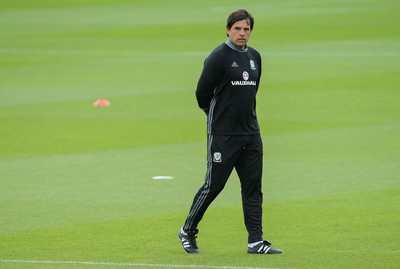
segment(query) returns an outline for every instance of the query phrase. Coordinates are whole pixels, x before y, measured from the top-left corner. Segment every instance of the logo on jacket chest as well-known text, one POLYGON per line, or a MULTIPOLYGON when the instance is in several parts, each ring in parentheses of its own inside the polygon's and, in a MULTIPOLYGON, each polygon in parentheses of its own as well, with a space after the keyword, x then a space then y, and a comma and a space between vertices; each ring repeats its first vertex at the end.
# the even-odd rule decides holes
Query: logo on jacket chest
POLYGON ((257 77, 256 65, 254 61, 253 60, 249 60, 249 65, 243 64, 246 66, 240 65, 242 64, 238 61, 239 65, 235 60, 231 65, 232 71, 232 77, 237 78, 241 75, 241 79, 233 80, 231 80, 231 85, 234 86, 245 86, 250 85, 257 86, 257 81, 252 77, 257 77), (250 72, 249 69, 245 70, 239 68, 241 67, 245 67, 245 69, 247 65, 247 68, 250 68, 250 72), (243 70, 241 74, 240 75, 241 70, 243 70), (250 79, 252 78, 253 80, 250 79))
POLYGON ((242 73, 243 79, 243 80, 247 81, 249 78, 249 73, 245 71, 242 73))
POLYGON ((253 85, 255 86, 257 84, 256 81, 249 80, 250 76, 250 74, 246 71, 244 71, 243 70, 242 75, 243 80, 239 80, 233 81, 232 79, 231 84, 234 86, 240 86, 249 85, 253 85))
POLYGON ((250 60, 250 67, 252 70, 256 70, 256 68, 255 64, 253 60, 250 60))
MULTIPOLYGON (((250 60, 250 69, 255 70, 256 70, 256 66, 254 61, 252 60, 250 60)), ((235 60, 231 65, 232 68, 236 68, 240 66, 236 63, 236 62, 235 60)))

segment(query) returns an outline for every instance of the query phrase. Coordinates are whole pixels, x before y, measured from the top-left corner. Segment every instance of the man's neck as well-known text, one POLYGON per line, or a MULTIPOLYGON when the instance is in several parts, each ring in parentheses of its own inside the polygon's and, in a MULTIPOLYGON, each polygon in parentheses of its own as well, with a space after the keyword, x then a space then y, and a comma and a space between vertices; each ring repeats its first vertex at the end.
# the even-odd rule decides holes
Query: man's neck
POLYGON ((229 38, 228 39, 225 43, 226 44, 231 48, 237 51, 242 52, 246 52, 248 48, 246 47, 248 46, 242 47, 244 48, 235 45, 229 38))

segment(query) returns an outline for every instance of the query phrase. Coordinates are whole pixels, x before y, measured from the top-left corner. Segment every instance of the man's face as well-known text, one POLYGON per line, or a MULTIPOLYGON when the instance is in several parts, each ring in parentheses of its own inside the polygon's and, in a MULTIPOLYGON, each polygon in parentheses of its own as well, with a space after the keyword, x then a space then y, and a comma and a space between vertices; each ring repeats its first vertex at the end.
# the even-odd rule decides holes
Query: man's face
POLYGON ((232 43, 239 47, 244 48, 246 45, 249 39, 251 33, 250 24, 249 20, 242 20, 234 23, 230 29, 227 29, 227 33, 232 43))

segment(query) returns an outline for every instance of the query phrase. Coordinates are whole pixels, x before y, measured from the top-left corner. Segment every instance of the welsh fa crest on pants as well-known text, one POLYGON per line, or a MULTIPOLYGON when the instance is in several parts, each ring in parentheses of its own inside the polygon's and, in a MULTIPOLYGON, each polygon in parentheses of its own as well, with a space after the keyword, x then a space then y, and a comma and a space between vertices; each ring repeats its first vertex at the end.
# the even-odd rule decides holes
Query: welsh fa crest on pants
POLYGON ((218 163, 222 162, 222 154, 219 152, 214 152, 213 155, 213 162, 217 162, 218 163))

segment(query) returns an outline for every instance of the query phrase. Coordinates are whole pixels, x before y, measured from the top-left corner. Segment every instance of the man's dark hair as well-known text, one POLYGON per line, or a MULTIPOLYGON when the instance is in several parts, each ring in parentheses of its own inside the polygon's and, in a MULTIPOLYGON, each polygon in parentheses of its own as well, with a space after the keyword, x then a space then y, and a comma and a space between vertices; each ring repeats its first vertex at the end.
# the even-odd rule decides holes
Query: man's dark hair
POLYGON ((254 23, 254 19, 249 12, 243 9, 241 9, 236 11, 235 11, 230 14, 227 20, 227 24, 226 27, 227 29, 231 29, 232 25, 238 21, 244 20, 248 20, 248 21, 250 25, 250 30, 254 29, 253 28, 254 23))

